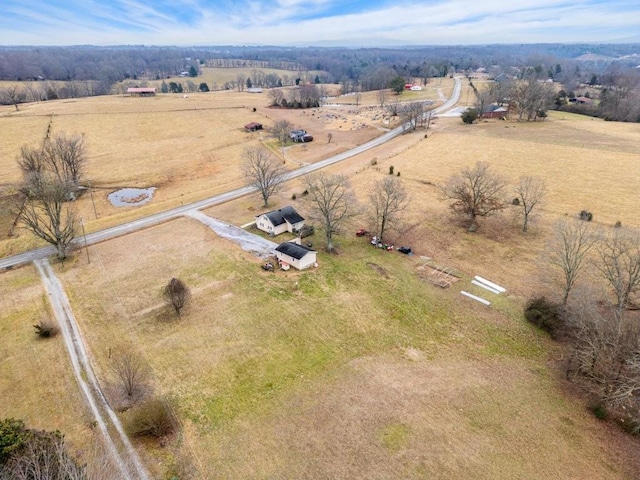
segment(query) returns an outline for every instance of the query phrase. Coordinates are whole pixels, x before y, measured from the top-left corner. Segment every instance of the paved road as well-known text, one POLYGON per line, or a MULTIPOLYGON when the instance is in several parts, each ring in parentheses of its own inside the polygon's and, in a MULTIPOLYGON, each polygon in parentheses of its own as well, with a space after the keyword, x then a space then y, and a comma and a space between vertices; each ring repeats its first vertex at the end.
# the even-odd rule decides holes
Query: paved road
POLYGON ((48 295, 52 308, 60 326, 63 338, 71 360, 72 370, 99 429, 103 435, 108 452, 114 461, 114 466, 119 472, 115 472, 113 477, 125 480, 148 480, 149 476, 137 453, 131 444, 117 416, 110 407, 99 385, 83 342, 81 334, 65 292, 60 282, 53 272, 47 258, 34 261, 39 272, 48 295))
MULTIPOLYGON (((171 220, 184 215, 190 211, 202 209, 217 205, 257 192, 256 187, 246 186, 196 202, 155 214, 110 228, 86 235, 86 241, 89 245, 97 243, 171 220)), ((405 131, 406 126, 400 126, 376 138, 350 150, 313 164, 307 165, 286 174, 287 180, 299 177, 359 154, 383 144, 400 135, 405 131)), ((9 268, 34 261, 55 254, 55 249, 52 245, 17 255, 0 259, 0 269, 9 268)), ((460 77, 456 77, 452 96, 442 105, 431 111, 432 114, 437 115, 453 107, 459 100, 461 89, 460 77)), ((77 238, 76 243, 81 247, 84 243, 84 238, 77 238)))

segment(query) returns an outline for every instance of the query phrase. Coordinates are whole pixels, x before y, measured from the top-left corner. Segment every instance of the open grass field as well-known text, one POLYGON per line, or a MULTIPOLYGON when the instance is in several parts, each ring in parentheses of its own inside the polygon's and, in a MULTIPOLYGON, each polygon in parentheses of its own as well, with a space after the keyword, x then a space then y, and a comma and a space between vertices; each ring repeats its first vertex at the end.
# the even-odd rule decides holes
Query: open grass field
MULTIPOLYGON (((183 219, 90 248, 91 264, 82 255, 59 271, 93 354, 103 383, 110 383, 108 351, 126 342, 142 354, 153 370, 155 392, 168 396, 182 424, 181 435, 164 448, 145 444, 147 455, 163 459, 160 464, 151 462, 160 478, 185 468, 196 478, 427 478, 633 478, 636 466, 619 447, 628 439, 594 420, 579 399, 563 394, 553 366, 554 345, 522 320, 518 296, 499 298, 491 309, 460 301, 457 287, 445 291, 422 280, 417 272, 423 260, 372 249, 363 239, 343 239, 340 256, 320 256, 320 268, 315 271, 264 273, 257 260, 191 219, 183 219), (173 276, 181 277, 194 290, 193 302, 178 320, 161 299, 161 288, 173 276)), ((469 278, 463 275, 461 285, 470 290, 469 278)))
POLYGON ((91 418, 72 373, 62 336, 42 340, 36 335, 33 325, 44 319, 52 319, 46 295, 35 267, 29 266, 18 270, 5 272, 0 277, 0 306, 1 310, 0 335, 0 418, 22 418, 30 428, 49 430, 59 430, 66 434, 67 441, 74 452, 85 457, 92 452, 92 446, 100 435, 91 425, 91 418))
POLYGON ((136 98, 125 96, 96 97, 22 105, 17 113, 12 106, 0 107, 0 194, 3 198, 0 214, 0 255, 8 255, 39 245, 32 237, 19 230, 14 231, 14 236, 8 237, 13 219, 7 201, 21 177, 16 160, 23 145, 37 146, 43 139, 50 124, 52 134, 84 135, 88 156, 86 179, 93 189, 93 199, 88 195, 76 202, 75 207, 84 220, 88 232, 243 186, 245 181, 240 169, 243 149, 263 144, 281 156, 280 150, 264 132, 247 133, 242 126, 252 121, 260 121, 267 128, 279 119, 289 119, 296 127, 305 129, 317 137, 314 143, 288 146, 285 155, 287 168, 296 168, 302 163, 312 162, 349 149, 380 134, 372 119, 330 109, 317 109, 313 111, 273 109, 267 108, 270 103, 266 95, 228 91, 192 94, 185 98, 181 95, 160 95, 150 98, 136 98), (123 187, 156 187, 153 202, 140 208, 114 207, 108 202, 107 195, 123 187), (334 138, 327 144, 327 135, 331 131, 334 138))
MULTIPOLYGON (((319 268, 311 271, 266 273, 259 268, 260 261, 191 219, 181 219, 89 248, 91 263, 81 254, 58 269, 104 386, 113 382, 108 351, 126 343, 140 353, 152 369, 154 390, 169 399, 183 430, 165 446, 138 444, 157 478, 183 478, 554 478, 631 479, 640 477, 639 442, 607 424, 597 421, 556 369, 562 352, 545 336, 523 321, 522 304, 547 281, 543 250, 554 220, 587 209, 604 229, 616 223, 639 227, 640 125, 610 123, 566 114, 552 114, 547 121, 533 124, 492 121, 466 126, 457 119, 438 118, 425 139, 424 132, 411 133, 329 169, 348 175, 360 200, 365 201, 374 181, 384 177, 392 164, 413 198, 402 230, 390 236, 397 245, 410 245, 418 255, 411 257, 376 250, 351 232, 367 223, 358 218, 338 240, 340 255, 319 254, 319 268), (515 183, 520 175, 538 175, 546 180, 550 194, 534 229, 523 236, 507 210, 501 217, 481 221, 478 233, 468 234, 439 197, 437 186, 453 173, 482 160, 515 183), (193 290, 193 300, 180 319, 176 319, 162 300, 161 289, 173 277, 181 277, 193 290), (487 308, 459 295, 461 289, 489 297, 469 282, 476 273, 508 288, 487 308), (430 257, 432 264, 454 269, 461 278, 448 290, 428 283, 422 256, 430 257)), ((113 98, 105 104, 93 99, 68 104, 69 114, 54 117, 54 126, 83 125, 76 117, 83 117, 96 138, 86 137, 91 151, 91 177, 101 186, 160 186, 150 206, 118 211, 97 194, 99 218, 90 220, 92 229, 172 206, 181 201, 242 184, 227 156, 238 155, 246 142, 259 143, 251 134, 214 124, 212 109, 182 110, 178 107, 198 97, 160 97, 151 99, 113 98), (115 140, 125 137, 137 175, 131 173, 115 152, 127 153, 115 140), (180 172, 180 163, 166 152, 172 144, 182 162, 197 166, 194 173, 180 172), (163 137, 155 128, 166 121, 163 132, 173 140, 154 150, 163 137), (121 123, 132 117, 121 131, 107 121, 114 114, 121 123), (207 175, 205 154, 218 155, 207 175), (201 113, 197 130, 184 126, 201 113), (132 101, 147 105, 148 111, 138 113, 132 101), (201 157, 182 154, 187 145, 201 157), (100 121, 110 140, 101 137, 100 121), (144 118, 146 127, 135 130, 144 118)), ((0 309, 14 327, 2 332, 3 340, 22 328, 24 338, 12 340, 23 347, 32 341, 32 318, 46 308, 34 269, 27 267, 1 274, 2 290, 18 293, 0 298, 0 309)), ((337 149, 362 141, 375 130, 354 128, 363 115, 340 111, 347 121, 325 118, 326 110, 295 112, 295 124, 333 133, 337 149)), ((262 113, 266 122, 294 112, 264 109, 245 94, 220 92, 221 117, 240 126, 262 113)), ((42 115, 0 109, 0 130, 17 149, 11 135, 28 138, 11 120, 31 121, 34 129, 47 125, 53 103, 35 105, 42 115)), ((257 195, 209 209, 208 214, 235 224, 249 223, 260 209, 257 195)), ((305 216, 300 182, 294 181, 274 199, 273 208, 292 203, 305 216)), ((299 145, 287 151, 287 165, 316 160, 326 142, 311 143, 305 151, 299 145)), ((87 438, 79 420, 62 416, 55 425, 77 443, 87 438)), ((17 415, 40 408, 37 396, 31 409, 20 407, 18 396, 8 396, 7 409, 17 415)), ((4 185, 14 182, 10 166, 0 174, 4 185)), ((77 202, 88 218, 92 214, 88 198, 77 202)), ((321 250, 324 242, 318 233, 309 239, 321 250)))

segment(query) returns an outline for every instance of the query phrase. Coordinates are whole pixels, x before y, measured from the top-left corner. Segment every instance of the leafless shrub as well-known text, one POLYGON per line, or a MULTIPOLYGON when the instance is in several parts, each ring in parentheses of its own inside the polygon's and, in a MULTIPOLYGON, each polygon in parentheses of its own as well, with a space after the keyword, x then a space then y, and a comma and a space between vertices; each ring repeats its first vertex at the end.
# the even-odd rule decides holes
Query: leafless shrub
POLYGON ((112 370, 118 379, 122 390, 131 402, 136 400, 143 394, 150 376, 150 372, 148 367, 141 356, 130 347, 119 347, 112 355, 112 370))
POLYGON ((178 428, 178 424, 167 401, 160 398, 153 398, 138 406, 133 412, 128 424, 128 430, 130 435, 139 437, 144 436, 158 438, 162 438, 175 432, 178 428))
POLYGON ((54 337, 58 334, 60 330, 58 326, 54 321, 47 319, 41 319, 38 324, 33 325, 37 335, 42 338, 47 338, 54 337))

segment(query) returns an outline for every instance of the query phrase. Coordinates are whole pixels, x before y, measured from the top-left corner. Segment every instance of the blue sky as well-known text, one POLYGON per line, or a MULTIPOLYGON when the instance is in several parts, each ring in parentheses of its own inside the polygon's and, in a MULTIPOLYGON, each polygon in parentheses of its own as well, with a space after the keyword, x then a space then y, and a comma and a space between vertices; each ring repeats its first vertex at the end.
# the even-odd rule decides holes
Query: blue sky
POLYGON ((350 45, 452 44, 587 42, 640 42, 640 0, 428 0, 411 2, 402 0, 273 0, 269 1, 191 0, 0 0, 0 45, 130 45, 134 44, 155 45, 350 45))

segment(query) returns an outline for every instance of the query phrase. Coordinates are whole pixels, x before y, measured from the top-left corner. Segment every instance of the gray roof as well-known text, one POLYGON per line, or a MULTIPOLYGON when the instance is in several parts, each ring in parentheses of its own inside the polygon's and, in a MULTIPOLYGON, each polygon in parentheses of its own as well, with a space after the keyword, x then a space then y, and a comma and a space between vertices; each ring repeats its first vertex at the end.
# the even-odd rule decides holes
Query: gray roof
POLYGON ((277 226, 287 222, 291 224, 295 224, 305 220, 304 218, 298 214, 298 213, 294 208, 290 206, 286 206, 281 209, 265 213, 267 217, 274 226, 277 226))
POLYGON ((306 247, 292 242, 283 242, 274 249, 277 251, 299 260, 311 252, 315 253, 315 250, 306 247))

